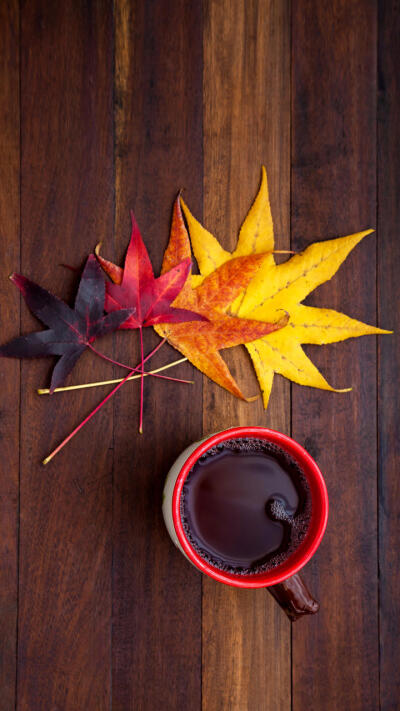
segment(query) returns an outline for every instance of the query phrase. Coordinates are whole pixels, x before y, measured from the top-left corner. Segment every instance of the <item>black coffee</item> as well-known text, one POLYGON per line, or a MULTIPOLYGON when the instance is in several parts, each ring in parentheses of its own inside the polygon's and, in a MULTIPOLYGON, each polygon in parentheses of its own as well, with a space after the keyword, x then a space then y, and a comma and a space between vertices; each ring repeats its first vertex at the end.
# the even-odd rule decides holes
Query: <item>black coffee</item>
POLYGON ((306 535, 311 517, 311 496, 306 478, 299 466, 285 451, 273 444, 260 439, 244 438, 227 441, 212 448, 196 462, 185 482, 181 499, 181 517, 186 535, 194 548, 202 558, 219 569, 237 574, 252 574, 266 571, 283 562, 299 545, 306 535))

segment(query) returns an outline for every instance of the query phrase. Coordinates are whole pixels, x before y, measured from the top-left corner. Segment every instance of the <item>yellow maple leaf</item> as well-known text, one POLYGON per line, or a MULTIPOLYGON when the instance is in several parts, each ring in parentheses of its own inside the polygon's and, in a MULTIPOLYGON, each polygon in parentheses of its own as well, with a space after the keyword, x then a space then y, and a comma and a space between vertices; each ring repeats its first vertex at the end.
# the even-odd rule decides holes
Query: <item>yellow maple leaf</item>
MULTIPOLYGON (((326 344, 364 335, 390 333, 391 332, 368 325, 333 310, 306 306, 301 303, 307 295, 319 285, 332 278, 351 250, 367 235, 374 231, 370 229, 355 234, 312 244, 301 253, 294 256, 282 264, 276 264, 273 253, 269 256, 240 297, 233 302, 228 310, 232 315, 259 320, 274 321, 279 313, 286 311, 290 317, 288 326, 246 345, 254 366, 263 394, 264 407, 267 408, 275 372, 299 384, 339 392, 328 383, 303 350, 302 344, 326 344)), ((193 251, 199 266, 200 276, 193 276, 193 286, 225 262, 235 257, 265 252, 272 252, 274 248, 273 224, 269 199, 266 171, 263 166, 259 192, 241 228, 236 248, 232 253, 223 249, 218 240, 199 223, 182 200, 182 205, 188 225, 193 251)))
MULTIPOLYGON (((200 277, 201 283, 196 285, 200 278, 192 277, 191 283, 187 280, 173 303, 175 308, 188 308, 207 317, 207 322, 190 322, 157 324, 154 329, 161 336, 168 339, 169 343, 187 357, 192 364, 214 381, 239 398, 245 399, 229 370, 219 351, 224 349, 256 340, 265 334, 283 327, 287 322, 287 315, 283 314, 273 323, 239 318, 227 313, 227 308, 236 297, 240 295, 269 255, 259 254, 255 255, 244 255, 228 261, 213 271, 206 277, 200 277)), ((181 262, 191 256, 190 242, 181 211, 179 194, 174 204, 170 240, 163 259, 162 273, 167 272, 181 262)))

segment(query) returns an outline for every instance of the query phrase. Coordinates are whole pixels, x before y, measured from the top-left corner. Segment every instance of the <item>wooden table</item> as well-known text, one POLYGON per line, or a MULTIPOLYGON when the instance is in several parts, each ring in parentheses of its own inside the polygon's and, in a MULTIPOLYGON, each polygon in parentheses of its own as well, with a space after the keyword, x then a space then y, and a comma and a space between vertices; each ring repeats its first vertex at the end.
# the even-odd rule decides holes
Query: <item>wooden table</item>
MULTIPOLYGON (((359 339, 306 351, 336 387, 354 386, 350 395, 330 394, 276 380, 267 414, 259 401, 244 405, 184 364, 179 371, 196 379, 193 387, 146 380, 145 432, 138 436, 138 387, 128 384, 46 469, 39 462, 101 399, 97 390, 40 398, 34 390, 49 381, 50 361, 1 361, 1 433, 2 439, 0 587, 0 710, 43 711, 309 711, 399 709, 399 571, 396 536, 400 511, 398 391, 400 352, 395 336, 359 339), (201 577, 172 546, 162 522, 160 502, 165 474, 179 451, 203 434, 237 424, 268 425, 291 434, 315 456, 327 479, 331 505, 327 535, 304 574, 322 603, 319 615, 292 625, 266 592, 234 590, 201 577)), ((120 261, 129 237, 129 207, 134 209, 157 271, 167 242, 172 200, 181 187, 193 211, 230 248, 235 244, 237 231, 258 187, 261 163, 267 164, 278 247, 300 250, 311 242, 374 227, 377 231, 357 248, 332 282, 321 287, 308 303, 335 307, 363 320, 399 331, 400 105, 398 46, 400 19, 396 0, 379 3, 373 0, 275 0, 113 0, 56 2, 5 0, 0 4, 0 137, 1 341, 38 326, 6 277, 16 269, 67 299, 73 295, 78 277, 59 264, 79 265, 101 239, 104 253, 120 261)), ((136 335, 120 334, 101 343, 104 351, 132 364, 139 358, 136 335)), ((257 387, 246 355, 238 349, 223 354, 246 392, 253 395, 257 387)), ((112 376, 112 367, 85 353, 70 381, 81 382, 112 376)), ((154 364, 166 363, 175 353, 166 345, 154 364)), ((155 345, 158 337, 148 328, 145 347, 155 345)))

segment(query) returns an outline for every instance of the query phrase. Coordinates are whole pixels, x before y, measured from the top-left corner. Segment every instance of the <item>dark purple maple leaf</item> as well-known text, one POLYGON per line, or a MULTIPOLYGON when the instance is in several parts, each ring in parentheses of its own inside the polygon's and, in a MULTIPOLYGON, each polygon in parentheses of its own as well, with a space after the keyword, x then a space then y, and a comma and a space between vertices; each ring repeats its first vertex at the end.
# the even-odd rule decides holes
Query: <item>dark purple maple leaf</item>
POLYGON ((83 351, 98 337, 114 331, 120 327, 132 314, 132 309, 120 309, 104 316, 105 284, 101 269, 95 257, 91 255, 87 260, 84 268, 73 308, 37 284, 20 274, 14 274, 9 278, 20 290, 30 310, 49 329, 18 337, 0 347, 0 356, 11 357, 37 357, 55 355, 61 356, 53 370, 50 388, 50 392, 61 385, 72 370, 83 351))

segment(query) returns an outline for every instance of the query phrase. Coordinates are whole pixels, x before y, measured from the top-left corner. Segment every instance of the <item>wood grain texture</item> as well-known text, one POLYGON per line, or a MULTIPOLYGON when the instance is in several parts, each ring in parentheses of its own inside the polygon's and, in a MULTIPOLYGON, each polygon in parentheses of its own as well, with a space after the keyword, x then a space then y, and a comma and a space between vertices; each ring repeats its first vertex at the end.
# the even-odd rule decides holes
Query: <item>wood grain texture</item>
MULTIPOLYGON (((20 257, 19 227, 20 217, 19 74, 19 6, 16 0, 0 3, 0 27, 7 27, 7 32, 0 32, 0 176, 0 248, 1 260, 0 283, 0 315, 2 340, 10 339, 18 332, 20 316, 20 299, 7 278, 12 271, 18 269, 20 257)), ((20 389, 20 365, 18 361, 8 360, 1 369, 0 376, 1 397, 0 420, 1 463, 0 486, 0 660, 0 711, 8 711, 15 707, 15 698, 17 623, 19 482, 19 411, 20 389)))
MULTIPOLYGON (((61 2, 4 0, 0 5, 0 299, 1 342, 39 327, 6 277, 18 270, 67 299, 73 297, 78 278, 58 264, 82 265, 89 250, 101 239, 103 255, 121 261, 130 235, 129 209, 133 207, 157 273, 167 241, 172 202, 179 187, 194 214, 230 249, 259 185, 261 162, 267 166, 277 246, 299 249, 314 241, 377 226, 340 269, 336 277, 310 297, 309 303, 332 307, 397 332, 374 341, 372 337, 306 350, 334 386, 355 388, 345 396, 294 386, 276 377, 267 414, 259 403, 243 404, 196 372, 194 387, 146 379, 144 436, 138 436, 138 384, 128 384, 45 469, 39 462, 106 394, 95 390, 39 398, 34 389, 48 383, 53 361, 1 360, 0 595, 0 711, 272 711, 397 711, 400 697, 399 674, 398 471, 400 430, 396 392, 400 375, 398 294, 399 242, 399 0, 334 0, 330 3, 282 0, 110 0, 61 2), (325 540, 303 574, 322 603, 319 614, 290 626, 284 614, 264 591, 237 591, 201 577, 174 548, 165 531, 160 508, 164 476, 175 457, 187 444, 204 434, 236 424, 266 424, 288 433, 292 433, 318 461, 326 477, 332 506, 325 540)), ((250 361, 243 348, 222 352, 246 395, 259 392, 250 361)), ((138 362, 138 334, 123 332, 97 344, 104 351, 132 364, 138 362)), ((112 367, 85 353, 69 382, 112 378, 112 367)), ((155 366, 177 358, 177 353, 165 345, 154 361, 155 366)), ((150 328, 145 330, 146 351, 159 340, 150 328)), ((194 376, 192 367, 179 366, 181 377, 194 376)))
MULTIPOLYGON (((42 360, 22 363, 20 587, 17 708, 22 710, 47 709, 69 711, 109 708, 110 689, 111 545, 111 462, 112 410, 105 408, 44 470, 39 461, 102 399, 98 392, 83 391, 40 398, 34 390, 49 381, 50 361, 42 360)), ((44 0, 22 3, 21 30, 22 52, 21 56, 22 222, 22 272, 65 298, 73 296, 78 278, 60 266, 60 262, 80 266, 91 247, 113 231, 112 48, 112 14, 109 2, 83 3, 49 3, 44 0)), ((74 382, 94 380, 110 373, 110 366, 85 353, 72 375, 74 382)), ((22 330, 25 334, 39 325, 24 305, 22 312, 22 330)))
POLYGON ((398 546, 400 511, 399 463, 400 459, 400 423, 395 393, 400 379, 400 348, 399 339, 400 329, 398 267, 400 260, 400 211, 399 202, 400 178, 400 160, 398 148, 400 137, 400 128, 398 119, 400 107, 400 89, 398 81, 399 58, 398 41, 400 26, 399 3, 394 1, 379 4, 378 85, 378 286, 378 313, 379 323, 387 323, 394 331, 394 335, 378 341, 378 460, 379 482, 379 560, 380 612, 380 711, 395 711, 400 701, 400 677, 398 671, 398 662, 400 658, 400 643, 397 631, 400 625, 400 574, 398 562, 398 546))
MULTIPOLYGON (((234 249, 239 228, 257 192, 262 162, 267 166, 277 242, 282 249, 289 245, 290 85, 290 35, 289 4, 285 2, 249 2, 208 0, 205 4, 204 33, 204 224, 229 249, 234 249)), ((282 711, 290 709, 290 624, 276 604, 264 590, 252 591, 234 590, 204 577, 203 588, 203 710, 256 711, 273 708, 282 711)), ((204 381, 203 414, 204 435, 234 425, 267 425, 288 432, 290 427, 289 386, 277 379, 267 417, 260 400, 251 404, 242 403, 210 381, 204 381)), ((257 394, 258 388, 247 353, 236 349, 222 353, 246 395, 257 394)))
MULTIPOLYGON (((113 709, 117 711, 165 709, 200 709, 201 686, 201 577, 176 550, 167 535, 161 513, 161 500, 164 480, 170 466, 180 451, 201 435, 201 376, 195 373, 195 386, 146 379, 145 390, 144 435, 138 435, 139 388, 130 386, 116 398, 114 452, 113 615, 113 709)), ((134 211, 156 272, 160 270, 164 250, 168 240, 173 199, 180 188, 186 189, 198 211, 202 208, 202 3, 187 3, 183 0, 139 2, 116 0, 115 5, 116 216, 117 256, 121 258, 130 236, 129 209, 134 211)), ((124 341, 117 349, 117 357, 134 362, 138 357, 138 333, 125 333, 124 341)), ((154 360, 155 364, 175 360, 177 352, 165 345, 154 360)), ((151 328, 144 332, 146 351, 159 340, 151 328)), ((181 377, 193 376, 193 368, 188 365, 180 368, 181 377)))
MULTIPOLYGON (((351 395, 330 394, 292 386, 292 434, 317 460, 326 478, 331 506, 327 532, 320 550, 305 571, 322 603, 319 615, 293 627, 293 711, 309 709, 366 711, 378 709, 378 672, 376 458, 376 341, 370 337, 319 349, 315 347, 307 350, 330 382, 337 387, 354 386, 351 395)), ((376 7, 374 2, 336 0, 328 4, 302 0, 292 5, 292 246, 298 251, 314 240, 347 234, 376 225, 376 7)), ((323 286, 310 300, 311 304, 328 305, 373 324, 376 319, 376 236, 371 236, 352 254, 331 283, 323 286)))

